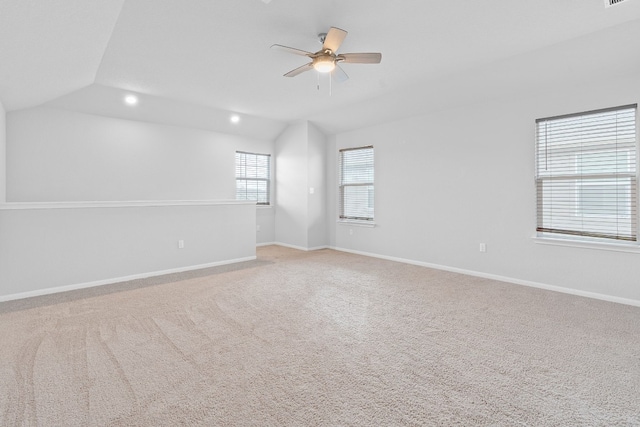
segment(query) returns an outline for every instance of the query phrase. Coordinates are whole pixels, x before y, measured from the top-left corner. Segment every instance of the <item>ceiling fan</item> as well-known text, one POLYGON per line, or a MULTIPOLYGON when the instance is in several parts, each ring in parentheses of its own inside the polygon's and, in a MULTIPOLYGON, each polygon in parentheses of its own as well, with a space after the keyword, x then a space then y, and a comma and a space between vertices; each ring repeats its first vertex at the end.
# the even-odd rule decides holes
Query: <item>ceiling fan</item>
POLYGON ((308 56, 312 61, 290 71, 283 76, 288 77, 294 77, 306 71, 314 69, 321 73, 330 73, 338 82, 346 81, 349 77, 339 65, 339 63, 351 63, 372 64, 381 63, 381 53, 351 53, 337 54, 336 52, 344 40, 347 35, 347 31, 332 26, 327 33, 322 33, 318 35, 320 42, 323 44, 321 49, 314 53, 298 49, 277 44, 272 45, 271 48, 302 56, 308 56))

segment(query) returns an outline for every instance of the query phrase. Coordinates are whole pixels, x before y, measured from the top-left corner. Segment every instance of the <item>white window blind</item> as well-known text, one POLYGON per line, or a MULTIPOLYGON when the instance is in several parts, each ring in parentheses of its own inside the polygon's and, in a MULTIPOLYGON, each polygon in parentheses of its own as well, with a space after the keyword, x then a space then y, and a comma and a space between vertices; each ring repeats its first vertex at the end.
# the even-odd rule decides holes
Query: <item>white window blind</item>
POLYGON ((242 152, 238 151, 235 156, 236 160, 236 200, 252 200, 256 201, 258 205, 270 205, 270 155, 242 152))
POLYGON ((631 241, 637 241, 637 177, 636 104, 608 109, 537 120, 536 157, 537 215, 537 232, 631 241))
POLYGON ((374 217, 374 151, 372 146, 344 149, 339 151, 339 168, 340 172, 339 183, 340 183, 339 190, 340 197, 339 204, 339 216, 341 219, 356 220, 363 220, 372 221, 374 217))

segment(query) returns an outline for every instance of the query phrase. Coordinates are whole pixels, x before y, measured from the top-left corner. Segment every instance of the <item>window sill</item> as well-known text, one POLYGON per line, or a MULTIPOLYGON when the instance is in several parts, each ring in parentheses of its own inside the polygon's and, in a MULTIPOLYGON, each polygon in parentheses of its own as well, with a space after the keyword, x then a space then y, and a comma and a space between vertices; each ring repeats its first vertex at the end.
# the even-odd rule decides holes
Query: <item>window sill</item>
POLYGON ((613 243, 597 241, 575 239, 558 237, 554 237, 535 235, 532 238, 536 244, 570 247, 597 250, 632 253, 640 253, 640 246, 636 243, 627 243, 621 242, 617 243, 613 243))
POLYGON ((272 209, 273 206, 271 205, 257 205, 256 203, 256 207, 259 209, 272 209))
POLYGON ((372 221, 355 220, 351 220, 339 219, 340 220, 336 220, 337 224, 344 225, 354 226, 367 227, 371 228, 376 227, 376 223, 372 221))

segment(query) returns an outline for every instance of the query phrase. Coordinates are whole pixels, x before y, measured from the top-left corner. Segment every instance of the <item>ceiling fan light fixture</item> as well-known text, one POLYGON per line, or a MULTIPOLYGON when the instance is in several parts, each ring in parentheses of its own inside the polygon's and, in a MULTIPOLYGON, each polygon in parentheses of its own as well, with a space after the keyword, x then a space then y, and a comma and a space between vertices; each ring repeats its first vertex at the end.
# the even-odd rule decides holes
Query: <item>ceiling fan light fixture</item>
MULTIPOLYGON (((338 63, 346 63, 377 64, 381 62, 381 53, 346 53, 336 54, 347 34, 346 31, 335 27, 331 27, 328 32, 319 34, 319 40, 322 44, 322 49, 314 53, 303 50, 277 44, 270 47, 293 54, 310 58, 311 61, 284 74, 284 77, 293 77, 313 69, 320 73, 332 73, 332 78, 339 82, 344 82, 349 78, 342 68, 338 66, 338 63)), ((626 1, 624 0, 615 0, 618 1, 626 1)))
POLYGON ((334 70, 335 66, 335 59, 330 56, 319 56, 313 59, 313 68, 317 71, 321 73, 328 73, 334 70))

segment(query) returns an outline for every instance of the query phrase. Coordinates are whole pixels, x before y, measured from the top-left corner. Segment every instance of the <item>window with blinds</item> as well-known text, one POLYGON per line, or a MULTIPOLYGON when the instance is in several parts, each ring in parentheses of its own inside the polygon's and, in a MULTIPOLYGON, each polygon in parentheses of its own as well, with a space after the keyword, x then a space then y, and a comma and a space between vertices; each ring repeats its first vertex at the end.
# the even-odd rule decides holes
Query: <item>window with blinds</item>
POLYGON ((339 150, 339 169, 340 173, 339 180, 339 218, 346 220, 354 220, 373 221, 374 215, 374 151, 372 146, 345 149, 339 150))
POLYGON ((235 156, 236 162, 236 200, 253 200, 259 205, 270 205, 270 155, 243 152, 237 151, 235 156))
POLYGON ((637 163, 636 116, 637 104, 621 107, 536 120, 536 175, 537 197, 537 232, 637 242, 637 163))

